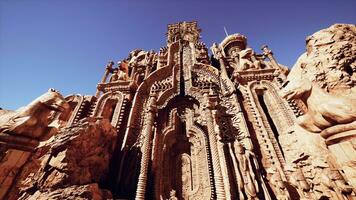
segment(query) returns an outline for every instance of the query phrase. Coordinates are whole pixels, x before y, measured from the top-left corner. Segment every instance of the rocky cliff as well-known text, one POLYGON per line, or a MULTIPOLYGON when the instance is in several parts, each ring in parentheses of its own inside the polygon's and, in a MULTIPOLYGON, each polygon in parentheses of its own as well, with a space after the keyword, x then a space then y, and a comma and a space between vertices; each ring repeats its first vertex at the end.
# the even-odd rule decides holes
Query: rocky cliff
POLYGON ((115 129, 111 126, 108 120, 102 120, 91 118, 87 118, 74 126, 63 129, 48 140, 40 143, 36 151, 24 166, 22 171, 17 178, 14 186, 8 195, 7 199, 104 199, 111 198, 111 193, 107 190, 100 189, 99 185, 108 175, 109 162, 115 146, 116 133, 115 129))
POLYGON ((288 78, 291 82, 296 79, 307 78, 311 81, 316 83, 327 92, 345 95, 356 95, 356 89, 355 87, 356 83, 356 26, 351 24, 336 24, 328 28, 319 31, 308 37, 306 41, 306 52, 302 54, 296 63, 292 68, 288 78))
MULTIPOLYGON (((356 142, 356 26, 349 24, 336 24, 328 28, 321 30, 308 37, 306 41, 306 52, 298 60, 291 70, 282 88, 281 93, 286 99, 297 101, 303 105, 304 114, 297 118, 297 123, 304 128, 303 132, 309 132, 317 133, 322 137, 333 157, 338 162, 334 162, 336 168, 342 169, 342 173, 348 180, 349 184, 356 186, 356 150, 355 146, 356 142)), ((320 152, 316 151, 315 156, 320 152)))

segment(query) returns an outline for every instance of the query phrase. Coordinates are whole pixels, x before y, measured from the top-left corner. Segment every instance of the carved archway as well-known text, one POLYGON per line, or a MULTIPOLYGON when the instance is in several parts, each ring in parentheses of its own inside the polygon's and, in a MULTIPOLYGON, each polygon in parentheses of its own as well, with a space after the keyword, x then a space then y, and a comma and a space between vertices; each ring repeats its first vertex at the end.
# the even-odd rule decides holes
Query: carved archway
POLYGON ((66 123, 60 126, 67 126, 67 127, 71 126, 74 120, 75 116, 76 116, 81 105, 83 103, 84 97, 80 95, 70 95, 66 97, 65 98, 65 99, 68 103, 70 107, 66 112, 63 112, 59 114, 58 118, 61 122, 65 122, 66 123))
POLYGON ((93 113, 93 116, 98 117, 102 117, 106 119, 109 119, 111 123, 115 128, 119 120, 119 113, 120 115, 124 96, 121 92, 108 92, 104 94, 98 99, 97 104, 93 113))
POLYGON ((176 191, 177 199, 194 199, 204 197, 203 199, 210 199, 213 191, 213 183, 210 182, 211 174, 211 164, 209 160, 209 150, 207 132, 198 127, 194 122, 194 114, 199 107, 199 102, 191 97, 175 97, 168 103, 166 108, 159 112, 158 121, 161 123, 157 125, 154 142, 152 170, 158 173, 153 175, 154 183, 154 191, 156 199, 168 199, 171 191, 176 191))

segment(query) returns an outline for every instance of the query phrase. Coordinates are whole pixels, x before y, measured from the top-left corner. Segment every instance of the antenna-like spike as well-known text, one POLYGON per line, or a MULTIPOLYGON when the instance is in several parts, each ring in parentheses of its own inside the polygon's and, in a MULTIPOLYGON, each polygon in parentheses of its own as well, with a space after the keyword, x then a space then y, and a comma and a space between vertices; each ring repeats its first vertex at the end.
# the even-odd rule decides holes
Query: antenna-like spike
POLYGON ((228 36, 228 33, 225 26, 223 27, 225 32, 226 36, 228 36))

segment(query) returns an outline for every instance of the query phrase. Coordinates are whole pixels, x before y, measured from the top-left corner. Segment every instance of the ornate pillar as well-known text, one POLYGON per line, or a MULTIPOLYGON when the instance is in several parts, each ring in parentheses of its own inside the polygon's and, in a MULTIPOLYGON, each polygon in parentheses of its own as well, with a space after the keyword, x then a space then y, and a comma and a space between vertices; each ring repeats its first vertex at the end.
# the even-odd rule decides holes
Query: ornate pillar
POLYGON ((140 166, 140 172, 138 180, 137 188, 136 193, 136 200, 143 200, 145 199, 146 187, 148 174, 148 166, 151 154, 151 149, 152 149, 150 144, 152 139, 153 131, 153 127, 155 119, 156 113, 156 94, 152 93, 154 94, 151 94, 149 99, 144 123, 144 127, 141 133, 141 135, 143 138, 143 143, 141 148, 142 150, 142 154, 140 166))
POLYGON ((238 68, 240 67, 239 55, 239 52, 238 51, 234 51, 231 56, 234 60, 236 64, 236 68, 234 69, 235 71, 239 69, 238 68))
POLYGON ((207 125, 208 131, 208 136, 210 149, 212 157, 213 171, 214 180, 216 192, 216 198, 219 200, 219 199, 224 200, 226 199, 222 173, 219 158, 219 154, 218 149, 217 138, 216 134, 214 130, 214 123, 212 113, 212 109, 214 109, 216 101, 217 96, 210 95, 206 93, 204 95, 204 105, 203 109, 206 116, 207 125))
POLYGON ((225 64, 223 58, 224 57, 223 54, 222 50, 215 42, 211 48, 212 52, 213 52, 214 56, 218 61, 219 59, 219 62, 221 70, 222 75, 227 76, 228 76, 227 73, 225 64))
MULTIPOLYGON (((106 69, 101 81, 102 84, 106 82, 108 75, 111 73, 113 65, 115 64, 113 63, 115 62, 111 61, 107 64, 106 69)), ((98 97, 100 93, 100 91, 101 90, 97 89, 95 96, 98 97)))
MULTIPOLYGON (((231 199, 231 192, 230 187, 231 187, 228 174, 228 168, 225 156, 224 149, 224 142, 220 142, 223 138, 221 137, 222 135, 220 131, 219 127, 216 123, 214 124, 215 130, 215 134, 217 137, 217 145, 220 162, 220 166, 221 168, 224 185, 226 199, 231 199)), ((213 116, 213 120, 216 122, 219 117, 222 117, 218 115, 218 112, 220 111, 218 111, 216 110, 212 111, 213 116)))

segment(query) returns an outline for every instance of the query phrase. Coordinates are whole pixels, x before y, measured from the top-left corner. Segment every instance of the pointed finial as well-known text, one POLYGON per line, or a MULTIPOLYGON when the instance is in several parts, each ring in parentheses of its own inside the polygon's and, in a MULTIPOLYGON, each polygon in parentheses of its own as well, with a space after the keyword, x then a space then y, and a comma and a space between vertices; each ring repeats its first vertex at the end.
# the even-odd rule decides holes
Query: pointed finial
POLYGON ((225 32, 226 36, 228 36, 228 33, 225 26, 223 27, 225 32))

